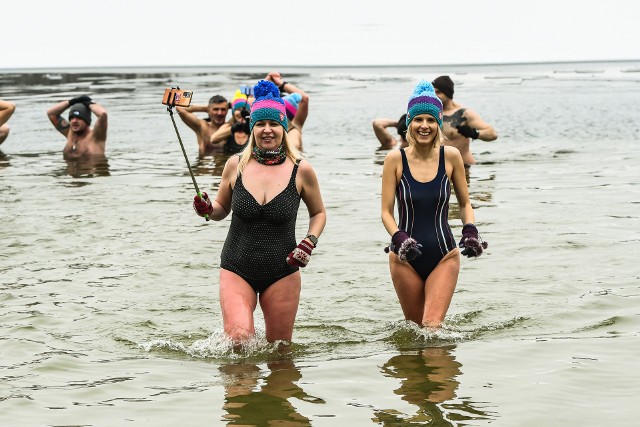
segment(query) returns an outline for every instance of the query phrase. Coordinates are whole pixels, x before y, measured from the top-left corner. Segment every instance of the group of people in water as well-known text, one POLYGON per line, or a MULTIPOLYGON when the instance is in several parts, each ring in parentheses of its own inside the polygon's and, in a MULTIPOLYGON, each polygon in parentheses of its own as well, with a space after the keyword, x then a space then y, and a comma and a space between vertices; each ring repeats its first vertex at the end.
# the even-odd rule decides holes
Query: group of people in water
MULTIPOLYGON (((254 86, 237 90, 231 102, 219 95, 213 96, 207 106, 175 107, 183 122, 196 133, 200 156, 223 152, 231 154, 225 164, 217 194, 212 198, 205 192, 194 197, 193 206, 198 215, 218 221, 232 214, 228 234, 221 252, 219 291, 225 334, 238 345, 255 335, 254 313, 259 302, 264 316, 266 339, 271 342, 292 340, 301 287, 300 269, 307 266, 323 232, 327 219, 317 176, 309 161, 302 156, 302 130, 309 111, 309 96, 277 72, 271 72, 254 86), (296 241, 295 230, 300 199, 304 202, 309 216, 308 231, 301 241, 296 241), (198 112, 207 113, 206 119, 196 116, 198 112)), ((488 246, 479 235, 467 187, 466 172, 475 161, 470 150, 470 140, 492 141, 497 138, 496 130, 474 112, 453 101, 454 83, 448 76, 441 76, 432 81, 420 81, 410 96, 406 111, 399 120, 375 119, 372 127, 383 148, 393 149, 386 156, 382 172, 381 219, 391 241, 384 249, 388 253, 391 278, 405 318, 425 327, 438 328, 443 324, 457 283, 461 256, 479 257, 488 246), (463 226, 461 239, 457 243, 449 224, 449 200, 453 186, 463 226), (396 140, 387 129, 396 127, 400 139, 396 140)), ((65 160, 104 155, 107 136, 107 110, 86 94, 57 103, 46 111, 54 127, 67 138, 63 153, 65 160), (68 110, 68 119, 61 117, 68 110)), ((6 122, 16 109, 13 104, 0 100, 0 144, 9 132, 6 122)))

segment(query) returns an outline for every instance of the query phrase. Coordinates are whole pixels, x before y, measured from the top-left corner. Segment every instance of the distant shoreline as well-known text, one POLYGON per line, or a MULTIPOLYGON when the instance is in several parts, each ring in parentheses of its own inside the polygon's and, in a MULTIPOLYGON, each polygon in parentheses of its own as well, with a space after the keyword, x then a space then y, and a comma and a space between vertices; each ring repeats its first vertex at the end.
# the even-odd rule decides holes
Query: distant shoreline
POLYGON ((640 59, 621 59, 617 60, 600 60, 566 61, 518 62, 488 63, 475 63, 429 64, 364 65, 217 65, 205 64, 184 66, 172 65, 126 65, 114 66, 110 65, 98 66, 68 67, 36 67, 8 68, 0 67, 0 74, 21 72, 26 73, 67 72, 73 73, 95 70, 115 71, 121 70, 129 72, 133 70, 158 71, 175 70, 223 70, 227 71, 234 70, 269 70, 273 69, 288 70, 325 69, 329 70, 340 69, 404 69, 427 68, 431 69, 448 68, 466 68, 471 67, 475 68, 521 66, 535 66, 591 64, 620 64, 640 62, 640 59))

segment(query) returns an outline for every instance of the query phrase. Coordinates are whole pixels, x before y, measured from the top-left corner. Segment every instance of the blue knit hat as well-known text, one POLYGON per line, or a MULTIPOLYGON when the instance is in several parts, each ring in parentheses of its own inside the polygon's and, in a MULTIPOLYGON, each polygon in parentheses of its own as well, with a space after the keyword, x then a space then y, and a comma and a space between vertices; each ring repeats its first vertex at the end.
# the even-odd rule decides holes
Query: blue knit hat
POLYGON ((443 108, 442 103, 435 93, 435 89, 431 83, 425 80, 421 80, 417 85, 409 99, 406 121, 408 127, 412 119, 421 114, 428 114, 434 117, 437 121, 441 129, 442 128, 443 112, 442 113, 443 108))
POLYGON ((251 104, 250 129, 252 130, 256 122, 262 120, 272 120, 278 122, 287 132, 288 128, 288 124, 285 104, 276 85, 270 81, 261 80, 254 87, 254 91, 255 101, 251 104))
POLYGON ((285 103, 286 110, 289 120, 293 120, 297 112, 298 106, 303 96, 299 93, 291 93, 291 94, 284 96, 283 99, 285 103))

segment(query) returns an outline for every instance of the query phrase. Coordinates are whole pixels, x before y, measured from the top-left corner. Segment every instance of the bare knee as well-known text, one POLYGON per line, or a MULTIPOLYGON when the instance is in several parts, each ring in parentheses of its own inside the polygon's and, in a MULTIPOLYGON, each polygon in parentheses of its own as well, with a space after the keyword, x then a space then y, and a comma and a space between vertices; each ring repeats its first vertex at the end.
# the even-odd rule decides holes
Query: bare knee
POLYGON ((224 330, 227 337, 233 342, 234 346, 240 345, 244 343, 250 339, 255 335, 255 331, 236 325, 225 325, 224 330))

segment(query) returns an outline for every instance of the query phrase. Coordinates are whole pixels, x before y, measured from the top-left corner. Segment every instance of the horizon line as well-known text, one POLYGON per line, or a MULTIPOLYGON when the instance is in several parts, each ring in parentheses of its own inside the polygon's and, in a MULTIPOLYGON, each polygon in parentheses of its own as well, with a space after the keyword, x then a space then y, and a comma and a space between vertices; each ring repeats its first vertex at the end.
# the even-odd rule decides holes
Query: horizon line
POLYGON ((262 69, 267 68, 387 68, 448 67, 472 66, 483 67, 491 66, 530 65, 574 64, 589 63, 640 62, 640 59, 615 59, 552 61, 530 61, 508 62, 474 63, 453 63, 431 64, 362 64, 358 65, 352 64, 336 64, 285 65, 242 65, 238 64, 232 65, 219 65, 205 64, 183 65, 103 65, 81 66, 53 66, 31 67, 4 67, 0 66, 0 72, 17 71, 70 70, 103 69, 136 68, 140 69, 163 68, 183 69, 194 68, 258 68, 262 69))

